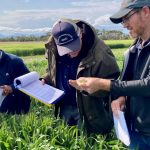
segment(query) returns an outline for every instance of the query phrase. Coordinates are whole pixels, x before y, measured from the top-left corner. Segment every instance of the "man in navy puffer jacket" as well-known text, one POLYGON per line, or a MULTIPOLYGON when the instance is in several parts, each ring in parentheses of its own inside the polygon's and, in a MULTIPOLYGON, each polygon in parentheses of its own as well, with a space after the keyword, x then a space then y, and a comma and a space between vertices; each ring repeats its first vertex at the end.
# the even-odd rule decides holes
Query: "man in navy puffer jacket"
POLYGON ((13 84, 14 79, 19 76, 23 75, 30 72, 29 71, 28 68, 27 68, 21 59, 14 55, 6 53, 2 50, 0 50, 0 88, 2 92, 2 95, 6 96, 3 101, 1 99, 0 104, 0 112, 5 113, 17 114, 26 113, 29 111, 30 104, 30 100, 29 96, 28 96, 16 89, 15 88, 13 84))

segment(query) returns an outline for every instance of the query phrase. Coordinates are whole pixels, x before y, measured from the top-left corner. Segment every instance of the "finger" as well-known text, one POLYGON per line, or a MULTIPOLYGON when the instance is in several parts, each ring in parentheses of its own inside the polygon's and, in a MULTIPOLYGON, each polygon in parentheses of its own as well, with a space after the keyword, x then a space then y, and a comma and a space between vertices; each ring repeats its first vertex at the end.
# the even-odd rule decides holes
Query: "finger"
POLYGON ((82 87, 77 83, 77 80, 69 80, 69 84, 75 88, 80 91, 83 91, 82 87))
POLYGON ((114 111, 113 109, 113 114, 117 117, 119 117, 119 114, 117 109, 115 109, 114 111))
POLYGON ((125 108, 125 105, 121 105, 120 111, 121 110, 122 112, 125 108))
POLYGON ((45 83, 45 80, 43 78, 41 81, 42 85, 46 84, 45 83))
POLYGON ((8 92, 5 90, 3 90, 3 95, 6 96, 8 95, 8 92))
POLYGON ((119 100, 115 100, 113 101, 112 101, 111 105, 112 109, 116 109, 120 110, 120 106, 121 107, 119 102, 117 101, 119 100))
POLYGON ((89 91, 91 90, 91 86, 90 89, 88 85, 87 87, 87 81, 85 80, 76 80, 76 83, 79 89, 83 91, 85 91, 89 93, 89 91))
POLYGON ((85 78, 80 78, 78 79, 77 80, 78 85, 79 84, 83 84, 87 82, 85 78))
POLYGON ((73 86, 77 84, 76 81, 77 80, 69 80, 69 82, 68 80, 69 84, 73 86))
POLYGON ((78 88, 79 87, 76 81, 77 80, 70 80, 68 81, 70 85, 76 88, 78 88))
POLYGON ((118 110, 116 101, 114 101, 111 103, 111 108, 113 113, 117 118, 118 114, 117 110, 118 110))

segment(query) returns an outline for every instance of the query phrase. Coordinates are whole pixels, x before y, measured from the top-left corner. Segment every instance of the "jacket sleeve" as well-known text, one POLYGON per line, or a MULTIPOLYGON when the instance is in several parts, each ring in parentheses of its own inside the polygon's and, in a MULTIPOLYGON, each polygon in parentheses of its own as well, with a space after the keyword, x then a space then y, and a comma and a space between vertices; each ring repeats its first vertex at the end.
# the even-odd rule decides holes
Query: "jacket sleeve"
POLYGON ((147 76, 149 77, 139 80, 127 81, 123 81, 117 80, 111 81, 111 88, 110 90, 112 94, 116 94, 120 96, 150 96, 150 76, 147 76))
MULTIPOLYGON (((50 78, 48 73, 49 69, 47 67, 46 69, 46 73, 42 75, 40 79, 44 79, 46 83, 50 85, 49 78, 50 78)), ((48 61, 48 51, 50 47, 49 40, 45 45, 45 49, 46 47, 45 52, 45 57, 48 61)))
MULTIPOLYGON (((101 49, 101 51, 96 55, 96 59, 98 63, 95 66, 96 69, 93 69, 95 72, 92 74, 97 77, 102 78, 113 80, 117 80, 120 74, 119 68, 116 61, 115 57, 109 47, 106 46, 103 42, 104 41, 101 41, 101 45, 99 46, 101 49)), ((103 90, 100 90, 92 94, 91 95, 91 96, 100 97, 104 97, 109 95, 111 93, 103 90)))
POLYGON ((49 73, 48 75, 48 67, 46 70, 46 73, 42 75, 40 79, 44 79, 46 84, 47 84, 51 85, 49 73))
POLYGON ((56 45, 53 37, 51 35, 50 38, 49 38, 47 43, 45 45, 46 50, 45 51, 45 57, 48 61, 48 66, 46 70, 46 72, 44 75, 43 74, 41 78, 43 78, 46 82, 48 84, 54 86, 55 84, 56 67, 56 55, 57 57, 56 45))

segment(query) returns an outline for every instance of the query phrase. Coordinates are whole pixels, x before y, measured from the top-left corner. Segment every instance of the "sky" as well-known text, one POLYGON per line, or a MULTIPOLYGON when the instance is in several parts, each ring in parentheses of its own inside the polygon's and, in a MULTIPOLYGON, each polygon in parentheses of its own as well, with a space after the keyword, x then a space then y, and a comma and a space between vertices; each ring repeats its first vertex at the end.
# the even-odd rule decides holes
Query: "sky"
POLYGON ((119 9, 120 5, 120 0, 0 0, 0 34, 8 34, 20 32, 23 33, 31 33, 31 34, 35 32, 39 33, 44 32, 48 32, 50 31, 53 24, 60 18, 64 18, 81 19, 91 24, 95 27, 99 29, 107 28, 112 29, 118 29, 122 30, 122 26, 120 25, 113 24, 109 19, 109 17, 119 9))

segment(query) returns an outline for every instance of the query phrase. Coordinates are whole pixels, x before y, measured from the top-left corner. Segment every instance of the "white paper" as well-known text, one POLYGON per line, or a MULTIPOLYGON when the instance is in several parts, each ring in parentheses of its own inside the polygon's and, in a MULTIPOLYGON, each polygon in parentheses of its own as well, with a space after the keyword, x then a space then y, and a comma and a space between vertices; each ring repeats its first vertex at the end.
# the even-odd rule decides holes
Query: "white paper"
POLYGON ((40 80, 39 81, 39 76, 37 72, 32 72, 30 73, 29 73, 25 75, 19 77, 14 80, 14 85, 21 91, 39 100, 44 103, 50 105, 48 104, 52 104, 56 103, 56 102, 64 93, 64 91, 58 89, 48 85, 49 84, 44 84, 43 86, 40 80), (19 80, 20 84, 18 86, 17 83, 19 80))
POLYGON ((0 87, 0 107, 3 101, 6 96, 2 95, 3 91, 2 87, 1 89, 0 87))
POLYGON ((14 83, 15 87, 19 86, 20 87, 25 87, 27 85, 32 83, 33 82, 37 81, 39 78, 39 76, 37 72, 33 71, 33 72, 28 73, 19 77, 15 78, 14 83), (19 80, 20 84, 16 82, 18 82, 19 80))
POLYGON ((119 139, 126 145, 129 146, 130 144, 130 139, 128 130, 124 116, 124 113, 123 112, 118 110, 118 112, 119 116, 117 118, 114 114, 113 116, 114 120, 114 125, 117 137, 119 139))

